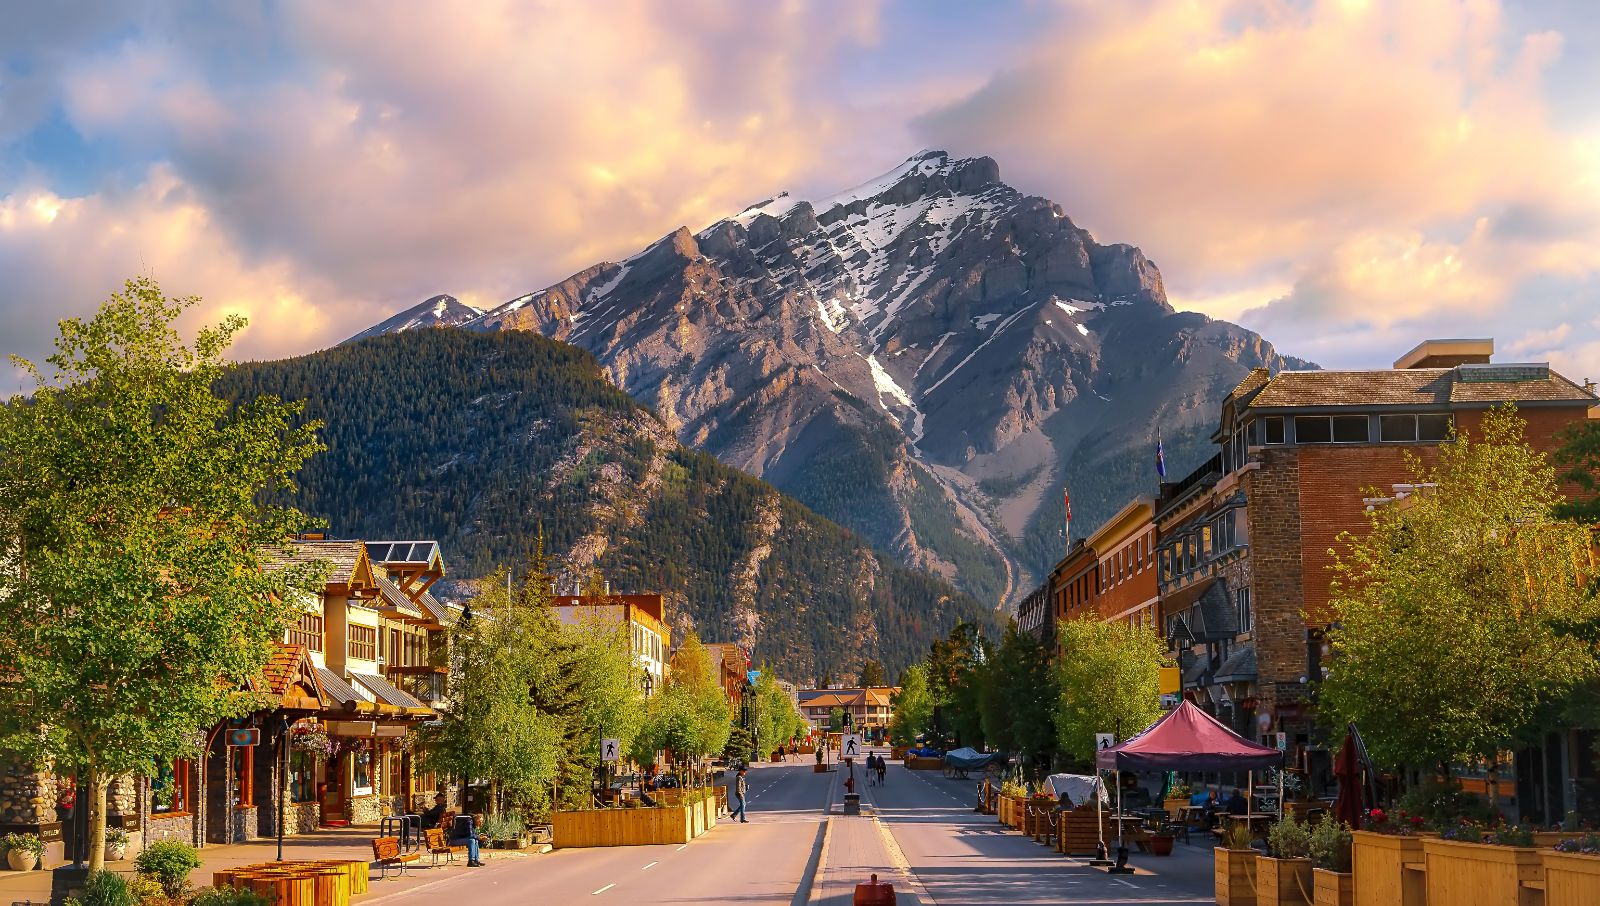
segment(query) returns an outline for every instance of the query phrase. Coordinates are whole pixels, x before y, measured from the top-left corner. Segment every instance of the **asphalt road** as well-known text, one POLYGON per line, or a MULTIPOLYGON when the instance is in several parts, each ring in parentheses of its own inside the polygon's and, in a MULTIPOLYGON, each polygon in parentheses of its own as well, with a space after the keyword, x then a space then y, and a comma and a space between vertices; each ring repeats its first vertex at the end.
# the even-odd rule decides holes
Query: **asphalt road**
POLYGON ((1112 877, 1087 865, 1085 860, 1063 856, 1019 833, 1001 827, 995 817, 974 812, 976 780, 946 780, 940 772, 905 770, 899 763, 891 763, 885 786, 864 788, 864 797, 888 828, 911 870, 938 906, 974 904, 1150 904, 1157 906, 1214 903, 1213 864, 1209 844, 1178 845, 1173 856, 1160 858, 1136 853, 1130 860, 1138 874, 1112 877))
POLYGON ((714 829, 689 844, 571 849, 518 859, 492 860, 482 869, 452 869, 438 881, 395 894, 363 901, 363 906, 381 901, 386 906, 487 906, 537 904, 676 904, 685 903, 792 904, 821 831, 824 807, 834 774, 814 774, 811 763, 786 765, 759 765, 749 771, 750 823, 743 824, 720 821, 714 829))

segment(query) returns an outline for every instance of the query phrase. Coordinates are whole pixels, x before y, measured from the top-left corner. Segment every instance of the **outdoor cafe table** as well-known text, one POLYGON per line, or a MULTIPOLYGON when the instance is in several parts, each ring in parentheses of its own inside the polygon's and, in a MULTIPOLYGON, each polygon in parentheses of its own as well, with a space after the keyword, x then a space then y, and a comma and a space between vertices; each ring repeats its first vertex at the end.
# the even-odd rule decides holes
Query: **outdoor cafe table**
POLYGON ((1224 814, 1223 819, 1230 821, 1244 821, 1249 825, 1253 833, 1258 833, 1257 824, 1267 825, 1277 820, 1277 814, 1260 813, 1242 814, 1224 814))

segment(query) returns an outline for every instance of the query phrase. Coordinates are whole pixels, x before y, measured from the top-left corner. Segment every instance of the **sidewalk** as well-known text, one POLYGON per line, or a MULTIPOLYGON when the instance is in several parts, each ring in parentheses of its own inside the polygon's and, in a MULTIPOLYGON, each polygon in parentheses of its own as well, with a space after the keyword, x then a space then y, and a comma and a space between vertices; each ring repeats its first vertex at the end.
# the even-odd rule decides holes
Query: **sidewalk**
MULTIPOLYGON (((853 902, 856 884, 868 882, 873 875, 894 885, 897 903, 914 905, 931 903, 921 885, 914 877, 907 861, 887 829, 883 826, 870 802, 870 792, 863 796, 862 815, 846 816, 842 814, 843 787, 840 775, 836 775, 830 790, 828 827, 825 832, 821 855, 809 902, 814 906, 847 906, 853 902)), ((857 779, 865 793, 864 774, 858 764, 857 779)))
MULTIPOLYGON (((286 860, 342 859, 370 861, 372 857, 371 839, 378 836, 378 826, 374 825, 320 830, 316 833, 284 838, 284 856, 286 860)), ((373 868, 368 893, 351 898, 353 902, 367 903, 426 884, 469 873, 493 870, 466 868, 464 855, 458 855, 454 864, 447 867, 444 861, 435 869, 430 856, 424 850, 419 861, 411 863, 403 879, 391 871, 387 880, 379 881, 377 868, 373 868)), ((276 842, 271 839, 231 845, 210 845, 198 850, 203 863, 190 877, 194 888, 210 886, 214 871, 248 864, 274 861, 276 857, 276 842)), ((44 870, 29 872, 0 871, 0 906, 16 903, 48 903, 51 894, 53 871, 44 870)), ((530 858, 537 850, 514 851, 486 850, 481 851, 481 858, 490 865, 530 858)), ((130 875, 135 871, 132 859, 109 863, 107 868, 130 875)))

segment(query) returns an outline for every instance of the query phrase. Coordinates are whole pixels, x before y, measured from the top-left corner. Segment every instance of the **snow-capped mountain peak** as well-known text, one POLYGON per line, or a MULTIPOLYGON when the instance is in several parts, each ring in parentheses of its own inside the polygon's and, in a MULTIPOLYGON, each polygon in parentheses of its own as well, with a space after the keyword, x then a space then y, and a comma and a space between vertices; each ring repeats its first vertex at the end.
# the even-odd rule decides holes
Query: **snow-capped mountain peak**
POLYGON ((346 343, 374 336, 420 328, 463 326, 477 320, 485 314, 484 310, 461 302, 452 296, 441 294, 432 297, 350 338, 346 343))

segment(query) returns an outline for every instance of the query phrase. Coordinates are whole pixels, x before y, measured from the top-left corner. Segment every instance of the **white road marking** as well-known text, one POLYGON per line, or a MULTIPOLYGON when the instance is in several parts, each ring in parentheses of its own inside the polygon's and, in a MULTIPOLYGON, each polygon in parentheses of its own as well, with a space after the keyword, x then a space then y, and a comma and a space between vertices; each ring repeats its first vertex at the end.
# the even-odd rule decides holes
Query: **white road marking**
POLYGON ((686 848, 688 844, 687 843, 682 845, 681 845, 676 848, 676 851, 681 851, 686 848))
POLYGON ((654 861, 644 866, 641 870, 647 870, 653 867, 659 863, 654 861))
POLYGON ((1119 883, 1123 884, 1126 886, 1137 889, 1138 885, 1132 883, 1122 879, 1112 879, 1119 883))
POLYGON ((608 890, 616 886, 615 883, 605 885, 605 886, 595 891, 593 891, 591 895, 597 895, 603 893, 608 890))

